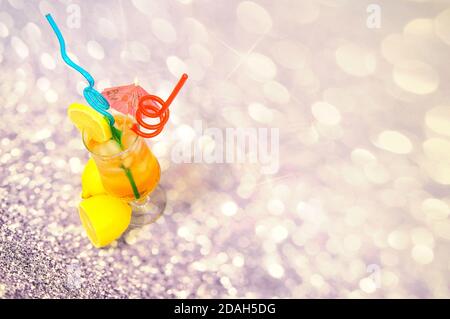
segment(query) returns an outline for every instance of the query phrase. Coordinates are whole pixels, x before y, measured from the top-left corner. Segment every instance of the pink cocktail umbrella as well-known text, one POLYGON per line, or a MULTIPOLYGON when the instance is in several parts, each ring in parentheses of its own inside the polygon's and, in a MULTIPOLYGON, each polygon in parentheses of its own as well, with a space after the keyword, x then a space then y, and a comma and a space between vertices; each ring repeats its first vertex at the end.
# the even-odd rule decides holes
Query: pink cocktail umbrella
POLYGON ((112 108, 124 114, 129 114, 134 116, 138 107, 139 99, 144 96, 149 95, 141 86, 134 84, 130 84, 130 85, 114 87, 103 90, 102 94, 107 100, 112 108))

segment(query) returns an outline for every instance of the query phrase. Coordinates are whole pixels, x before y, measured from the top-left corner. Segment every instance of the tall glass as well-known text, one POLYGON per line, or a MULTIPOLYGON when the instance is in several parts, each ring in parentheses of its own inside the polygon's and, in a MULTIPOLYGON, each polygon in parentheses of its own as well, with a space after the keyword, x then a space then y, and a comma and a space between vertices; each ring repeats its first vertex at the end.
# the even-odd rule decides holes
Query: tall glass
POLYGON ((122 148, 113 139, 104 143, 98 143, 90 138, 88 133, 83 131, 83 141, 85 146, 89 151, 98 168, 103 185, 107 193, 113 196, 118 197, 130 203, 133 211, 131 222, 131 226, 140 226, 154 222, 163 213, 166 203, 165 193, 158 185, 160 178, 160 165, 143 138, 135 134, 131 129, 133 122, 130 117, 120 116, 115 116, 116 123, 116 127, 122 130, 122 148))

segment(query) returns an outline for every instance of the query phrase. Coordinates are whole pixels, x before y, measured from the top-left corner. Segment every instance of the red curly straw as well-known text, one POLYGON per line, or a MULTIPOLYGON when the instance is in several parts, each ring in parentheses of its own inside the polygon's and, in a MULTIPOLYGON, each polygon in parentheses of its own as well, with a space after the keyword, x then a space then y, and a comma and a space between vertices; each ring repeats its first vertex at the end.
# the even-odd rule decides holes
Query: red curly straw
POLYGON ((132 129, 135 133, 145 138, 151 138, 156 136, 161 133, 161 132, 168 120, 169 116, 169 110, 168 108, 188 78, 188 74, 183 74, 167 100, 168 101, 163 101, 160 97, 153 95, 147 95, 140 98, 136 112, 136 120, 139 126, 135 124, 132 129), (156 124, 149 124, 144 122, 143 117, 144 116, 151 118, 159 118, 160 122, 156 124), (140 127, 153 131, 148 133, 140 130, 140 127))

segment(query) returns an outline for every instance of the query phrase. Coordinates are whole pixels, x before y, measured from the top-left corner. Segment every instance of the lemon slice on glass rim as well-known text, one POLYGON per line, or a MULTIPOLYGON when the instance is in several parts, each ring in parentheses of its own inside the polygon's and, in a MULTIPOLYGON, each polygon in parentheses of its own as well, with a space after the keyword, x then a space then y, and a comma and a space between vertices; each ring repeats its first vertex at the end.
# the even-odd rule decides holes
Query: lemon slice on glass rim
POLYGON ((77 103, 72 103, 69 107, 67 112, 70 119, 73 123, 81 132, 86 131, 90 138, 91 138, 97 142, 101 143, 111 139, 112 135, 110 126, 106 118, 89 106, 83 104, 77 103))

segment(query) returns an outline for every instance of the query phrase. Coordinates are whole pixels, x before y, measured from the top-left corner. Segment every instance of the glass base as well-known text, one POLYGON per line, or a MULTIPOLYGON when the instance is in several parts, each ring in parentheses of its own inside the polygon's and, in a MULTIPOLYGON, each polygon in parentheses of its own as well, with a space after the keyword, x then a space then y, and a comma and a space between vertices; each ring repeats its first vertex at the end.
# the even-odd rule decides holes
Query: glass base
POLYGON ((130 202, 132 209, 132 214, 131 219, 130 226, 135 227, 140 227, 144 225, 150 224, 156 221, 163 213, 165 209, 166 205, 166 194, 163 188, 158 185, 153 192, 148 195, 145 199, 137 201, 130 202))

